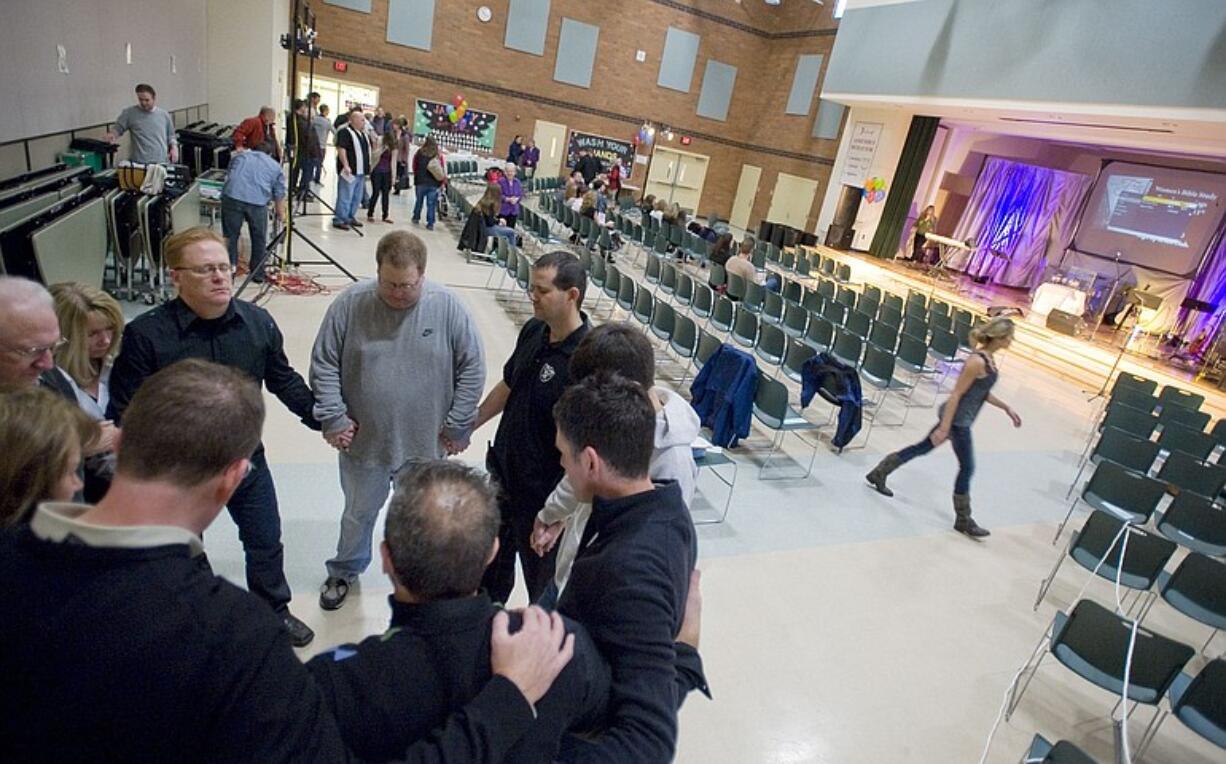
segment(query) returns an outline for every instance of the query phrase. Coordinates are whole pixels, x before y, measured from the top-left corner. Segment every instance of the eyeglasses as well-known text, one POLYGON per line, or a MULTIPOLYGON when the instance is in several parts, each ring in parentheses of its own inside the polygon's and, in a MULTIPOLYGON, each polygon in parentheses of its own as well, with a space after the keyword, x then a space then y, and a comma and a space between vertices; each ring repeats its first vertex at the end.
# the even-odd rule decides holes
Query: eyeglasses
POLYGON ((416 282, 391 282, 380 279, 379 282, 382 286, 394 291, 416 291, 424 283, 425 277, 423 274, 416 282))
POLYGON ((55 351, 65 346, 68 342, 68 338, 60 338, 54 343, 50 345, 31 347, 25 347, 9 346, 8 350, 22 357, 31 359, 41 357, 43 354, 50 353, 54 354, 55 351))
POLYGON ((234 269, 232 265, 228 263, 218 263, 198 266, 173 268, 172 271, 189 272, 197 276, 208 277, 215 273, 219 273, 223 275, 230 275, 234 269))

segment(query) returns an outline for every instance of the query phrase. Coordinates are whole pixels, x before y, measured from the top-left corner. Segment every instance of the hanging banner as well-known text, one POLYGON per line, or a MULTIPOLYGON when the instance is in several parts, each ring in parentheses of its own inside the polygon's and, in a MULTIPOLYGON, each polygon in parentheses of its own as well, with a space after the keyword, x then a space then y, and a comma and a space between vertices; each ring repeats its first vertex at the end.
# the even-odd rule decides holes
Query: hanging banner
POLYGON ((413 136, 418 139, 432 134, 441 146, 477 152, 494 152, 497 114, 469 109, 465 106, 459 119, 451 119, 457 108, 453 104, 416 99, 413 126, 413 136))
POLYGON ((628 140, 621 140, 597 135, 571 131, 569 137, 566 159, 566 167, 574 167, 577 160, 579 149, 585 149, 598 158, 608 170, 614 161, 620 162, 625 173, 622 180, 629 180, 633 168, 635 153, 633 144, 628 140))
POLYGON ((856 121, 853 126, 849 140, 840 181, 842 184, 863 188, 871 170, 873 161, 884 126, 880 123, 864 122, 856 121))

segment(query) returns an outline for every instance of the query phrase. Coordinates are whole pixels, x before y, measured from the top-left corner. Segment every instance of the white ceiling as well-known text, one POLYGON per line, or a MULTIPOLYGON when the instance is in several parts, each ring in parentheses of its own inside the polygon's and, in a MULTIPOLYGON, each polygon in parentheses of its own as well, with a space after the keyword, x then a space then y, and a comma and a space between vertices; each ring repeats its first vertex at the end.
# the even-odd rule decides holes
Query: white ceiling
POLYGON ((904 98, 823 93, 822 98, 855 107, 890 109, 941 117, 948 122, 1000 133, 1064 142, 1071 142, 1182 154, 1226 157, 1226 109, 1157 109, 1114 104, 1070 104, 966 99, 904 98))

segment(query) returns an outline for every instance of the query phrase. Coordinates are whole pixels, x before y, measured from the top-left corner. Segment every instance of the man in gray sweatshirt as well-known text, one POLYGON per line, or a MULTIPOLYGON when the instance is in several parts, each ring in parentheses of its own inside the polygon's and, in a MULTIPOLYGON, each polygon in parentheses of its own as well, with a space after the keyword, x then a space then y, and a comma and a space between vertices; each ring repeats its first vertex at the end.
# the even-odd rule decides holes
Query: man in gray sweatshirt
POLYGON ((113 130, 105 134, 108 140, 115 143, 124 132, 132 132, 130 161, 142 163, 178 162, 178 148, 177 139, 171 115, 156 105, 156 93, 151 85, 140 83, 135 88, 138 104, 124 109, 116 119, 113 130))
POLYGON ((314 411, 327 441, 338 450, 340 479, 345 501, 336 556, 326 563, 327 577, 321 591, 320 606, 328 611, 341 607, 352 584, 372 561, 371 539, 379 511, 389 495, 391 478, 405 463, 456 454, 468 446, 485 380, 485 368, 478 330, 463 304, 451 291, 426 279, 426 245, 414 234, 401 230, 384 235, 376 249, 377 279, 351 286, 330 305, 317 336, 312 355, 310 379, 316 400, 314 411))

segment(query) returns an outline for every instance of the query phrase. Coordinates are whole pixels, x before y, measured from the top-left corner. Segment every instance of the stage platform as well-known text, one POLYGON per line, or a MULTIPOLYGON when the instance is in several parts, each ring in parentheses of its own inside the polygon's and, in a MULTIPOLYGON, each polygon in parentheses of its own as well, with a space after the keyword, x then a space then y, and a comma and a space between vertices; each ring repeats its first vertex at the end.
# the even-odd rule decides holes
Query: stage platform
MULTIPOLYGON (((850 266, 852 285, 870 284, 904 296, 910 291, 931 294, 953 305, 982 314, 991 306, 1019 307, 1027 314, 1030 300, 1025 290, 978 284, 956 272, 949 272, 949 278, 935 279, 901 261, 888 261, 858 253, 819 245, 803 247, 835 258, 850 266)), ((1017 330, 1012 351, 1023 356, 1028 360, 1086 390, 1088 396, 1101 388, 1116 359, 1123 335, 1101 330, 1096 340, 1071 337, 1033 323, 1023 316, 1015 319, 1017 330)), ((1226 416, 1226 393, 1214 385, 1194 380, 1195 373, 1160 358, 1129 351, 1120 360, 1119 369, 1157 380, 1160 386, 1168 384, 1194 390, 1206 396, 1205 408, 1216 418, 1226 416)))

